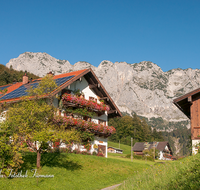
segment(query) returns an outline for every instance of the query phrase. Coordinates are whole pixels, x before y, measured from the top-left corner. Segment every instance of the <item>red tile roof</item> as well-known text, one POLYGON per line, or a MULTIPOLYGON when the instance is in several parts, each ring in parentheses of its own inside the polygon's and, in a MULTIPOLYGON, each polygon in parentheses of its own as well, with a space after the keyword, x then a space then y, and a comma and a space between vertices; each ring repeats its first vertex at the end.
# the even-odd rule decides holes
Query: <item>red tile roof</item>
MULTIPOLYGON (((121 117, 122 115, 120 111, 101 83, 92 70, 93 69, 83 69, 85 70, 73 71, 75 72, 66 73, 58 75, 56 75, 52 78, 56 80, 60 78, 70 77, 71 76, 72 77, 67 80, 63 80, 66 81, 58 86, 60 87, 56 89, 52 92, 51 91, 51 95, 55 95, 63 89, 67 87, 74 82, 80 78, 84 76, 89 84, 98 84, 98 88, 96 89, 95 94, 98 91, 101 97, 105 97, 109 99, 108 103, 111 109, 109 114, 111 114, 113 118, 113 116, 119 116, 121 117), (101 88, 99 88, 100 85, 101 88)), ((20 100, 23 95, 21 97, 21 94, 25 94, 26 93, 21 93, 21 91, 25 91, 24 87, 27 88, 22 82, 17 82, 19 83, 12 84, 7 88, 7 92, 4 95, 0 94, 0 104, 6 102, 10 103, 15 102, 20 100), (17 96, 14 98, 10 98, 15 96, 15 92, 17 95, 18 92, 18 98, 17 96), (14 93, 14 90, 18 90, 17 94, 15 91, 14 93)), ((27 84, 34 85, 34 83, 37 83, 42 79, 40 78, 41 79, 36 79, 29 83, 27 84)), ((43 97, 48 97, 49 95, 48 93, 47 95, 43 95, 43 97)), ((2 86, 0 86, 0 90, 2 86)))
POLYGON ((65 77, 74 75, 77 76, 81 74, 85 71, 89 69, 83 69, 85 70, 73 71, 75 72, 66 73, 58 75, 56 75, 52 78, 56 79, 65 77))
MULTIPOLYGON (((69 80, 69 81, 73 79, 74 78, 75 78, 79 75, 83 73, 87 70, 89 69, 83 69, 85 70, 81 70, 68 73, 60 74, 61 75, 56 75, 52 78, 55 79, 57 79, 69 76, 73 76, 73 78, 69 80)), ((22 82, 19 82, 11 84, 7 89, 6 87, 7 91, 2 97, 2 94, 4 93, 0 93, 0 98, 4 97, 4 95, 8 94, 13 91, 17 89, 23 85, 23 83, 22 82)), ((0 100, 0 103, 6 102, 10 102, 20 100, 21 98, 20 96, 19 98, 15 98, 9 99, 0 100)), ((33 82, 36 82, 41 80, 41 78, 37 79, 34 79, 33 82)), ((1 87, 8 86, 6 85, 2 85, 4 86, 0 86, 1 87)), ((63 85, 64 84, 60 85, 63 86, 63 85)))

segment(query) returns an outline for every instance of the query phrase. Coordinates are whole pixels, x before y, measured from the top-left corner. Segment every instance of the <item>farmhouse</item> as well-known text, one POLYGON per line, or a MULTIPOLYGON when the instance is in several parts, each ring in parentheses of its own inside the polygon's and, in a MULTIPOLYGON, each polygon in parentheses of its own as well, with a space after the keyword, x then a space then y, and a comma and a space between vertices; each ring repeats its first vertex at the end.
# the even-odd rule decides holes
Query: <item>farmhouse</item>
POLYGON ((173 102, 186 116, 190 119, 191 127, 191 131, 192 149, 192 153, 195 154, 198 152, 199 145, 200 141, 200 88, 197 89, 186 94, 173 100, 173 102))
MULTIPOLYGON (((103 156, 107 157, 107 139, 111 134, 115 132, 114 127, 108 125, 108 119, 114 117, 121 117, 122 115, 120 111, 99 80, 91 69, 86 69, 73 72, 57 75, 53 77, 58 87, 52 92, 43 96, 47 100, 53 96, 53 104, 57 109, 57 115, 59 115, 66 121, 76 128, 89 131, 95 135, 94 141, 90 145, 89 150, 91 153, 95 151, 102 154, 103 156), (84 116, 77 112, 78 109, 86 109, 86 114, 84 116), (96 115, 90 116, 89 112, 94 112, 96 115)), ((35 88, 37 87, 41 79, 32 80, 25 74, 23 77, 23 81, 11 84, 0 86, 0 90, 5 91, 0 93, 0 105, 4 105, 6 103, 7 105, 12 104, 21 100, 23 96, 28 95, 27 91, 30 87, 35 88)), ((85 146, 73 144, 72 150, 77 148, 81 151, 86 151, 85 146)), ((5 119, 4 114, 6 110, 1 114, 0 120, 5 119)), ((51 72, 47 74, 53 75, 51 72)), ((66 145, 62 144, 63 148, 66 145)))
POLYGON ((136 155, 141 155, 141 156, 143 155, 143 151, 145 150, 149 150, 154 148, 158 150, 159 152, 159 160, 171 160, 172 158, 172 151, 168 142, 166 141, 162 142, 136 142, 133 147, 132 149, 136 155))

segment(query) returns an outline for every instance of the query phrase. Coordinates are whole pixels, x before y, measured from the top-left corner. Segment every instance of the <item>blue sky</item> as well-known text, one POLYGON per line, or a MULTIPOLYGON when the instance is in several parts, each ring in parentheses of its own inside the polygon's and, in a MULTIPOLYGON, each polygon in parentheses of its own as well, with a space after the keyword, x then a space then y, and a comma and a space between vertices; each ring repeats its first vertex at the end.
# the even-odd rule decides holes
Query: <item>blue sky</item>
POLYGON ((36 0, 32 1, 22 0, 0 0, 0 63, 5 65, 10 59, 18 57, 21 53, 28 52, 45 52, 58 59, 67 60, 72 64, 81 61, 86 61, 95 66, 99 65, 101 61, 106 60, 131 63, 138 63, 142 61, 151 61, 161 67, 164 72, 174 68, 178 68, 187 69, 187 68, 200 69, 200 2, 199 0, 119 0, 36 0))

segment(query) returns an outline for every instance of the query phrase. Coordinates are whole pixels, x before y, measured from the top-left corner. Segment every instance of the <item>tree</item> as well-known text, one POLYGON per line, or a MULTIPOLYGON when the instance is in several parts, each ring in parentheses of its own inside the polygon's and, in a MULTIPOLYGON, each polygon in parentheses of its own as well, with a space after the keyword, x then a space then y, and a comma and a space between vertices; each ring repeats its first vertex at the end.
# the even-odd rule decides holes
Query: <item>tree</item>
MULTIPOLYGON (((7 129, 13 132, 10 134, 12 137, 12 142, 16 144, 20 144, 32 151, 37 152, 37 168, 41 168, 40 167, 41 154, 51 148, 51 144, 56 141, 60 142, 64 142, 68 143, 72 141, 79 141, 79 135, 77 131, 73 130, 66 130, 64 126, 55 125, 53 121, 56 111, 52 104, 52 101, 49 102, 48 99, 42 98, 44 94, 48 94, 56 88, 57 86, 52 76, 48 75, 42 79, 37 88, 33 89, 29 89, 30 96, 26 97, 21 101, 12 105, 9 109, 7 113, 7 118, 3 125, 7 129)), ((50 96, 50 99, 53 100, 53 97, 50 96)))
POLYGON ((155 128, 154 129, 152 132, 151 127, 144 118, 140 119, 135 113, 133 116, 133 117, 127 115, 120 118, 114 118, 109 120, 109 125, 114 126, 117 132, 109 137, 109 140, 116 142, 119 142, 119 139, 121 143, 130 145, 131 143, 131 137, 133 138, 133 142, 146 142, 159 141, 163 141, 162 133, 161 132, 157 132, 155 128))
POLYGON ((7 169, 15 169, 19 168, 21 163, 23 163, 22 157, 20 152, 22 149, 21 145, 12 140, 14 137, 11 139, 12 131, 9 127, 5 125, 1 125, 0 135, 0 168, 2 169, 1 172, 2 174, 7 172, 7 169))

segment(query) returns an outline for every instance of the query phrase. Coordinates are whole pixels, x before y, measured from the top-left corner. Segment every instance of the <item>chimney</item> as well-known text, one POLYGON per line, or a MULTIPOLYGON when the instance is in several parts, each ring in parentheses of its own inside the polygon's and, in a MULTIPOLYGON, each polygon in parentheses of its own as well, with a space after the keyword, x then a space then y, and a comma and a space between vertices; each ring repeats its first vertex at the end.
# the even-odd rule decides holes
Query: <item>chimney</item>
POLYGON ((23 75, 23 82, 22 80, 23 84, 27 84, 28 82, 28 77, 26 73, 23 75))
POLYGON ((50 72, 46 74, 49 76, 54 76, 54 75, 51 70, 50 72))

